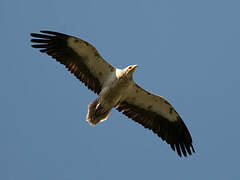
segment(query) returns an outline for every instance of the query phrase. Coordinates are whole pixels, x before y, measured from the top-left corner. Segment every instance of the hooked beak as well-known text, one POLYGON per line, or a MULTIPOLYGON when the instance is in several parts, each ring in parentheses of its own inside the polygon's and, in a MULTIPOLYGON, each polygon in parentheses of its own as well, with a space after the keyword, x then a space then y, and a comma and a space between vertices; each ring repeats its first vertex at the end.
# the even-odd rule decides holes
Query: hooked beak
POLYGON ((135 70, 137 66, 138 68, 138 65, 133 65, 130 71, 131 72, 135 70))

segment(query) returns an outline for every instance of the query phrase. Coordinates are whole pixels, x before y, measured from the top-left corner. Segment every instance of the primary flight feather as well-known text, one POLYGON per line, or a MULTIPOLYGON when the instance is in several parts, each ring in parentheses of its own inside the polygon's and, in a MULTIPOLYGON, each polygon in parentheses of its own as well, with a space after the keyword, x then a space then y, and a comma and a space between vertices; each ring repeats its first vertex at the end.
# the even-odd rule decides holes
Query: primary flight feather
POLYGON ((115 107, 120 112, 147 128, 151 130, 169 144, 174 151, 176 150, 179 156, 187 156, 187 154, 191 155, 195 151, 192 144, 192 138, 185 124, 170 103, 160 96, 151 93, 141 88, 133 81, 132 76, 137 66, 138 65, 130 65, 123 69, 119 69, 114 67, 105 61, 91 44, 85 41, 75 37, 60 33, 51 31, 41 31, 41 33, 31 33, 32 38, 30 42, 34 43, 31 47, 39 48, 41 52, 46 53, 62 64, 91 90, 98 94, 98 98, 89 104, 86 119, 91 125, 95 125, 100 122, 106 120, 109 116, 111 109, 115 107))

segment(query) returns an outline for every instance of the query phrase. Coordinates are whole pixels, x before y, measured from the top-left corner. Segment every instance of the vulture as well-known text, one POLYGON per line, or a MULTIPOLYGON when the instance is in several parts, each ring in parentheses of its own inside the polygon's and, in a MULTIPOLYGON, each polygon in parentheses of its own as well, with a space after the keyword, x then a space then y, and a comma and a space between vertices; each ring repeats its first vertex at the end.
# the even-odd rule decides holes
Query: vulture
POLYGON ((107 119, 112 109, 115 108, 120 112, 146 128, 150 129, 164 141, 169 144, 173 151, 176 151, 180 157, 190 155, 195 151, 192 142, 191 136, 185 124, 179 115, 169 102, 162 97, 151 93, 145 90, 135 83, 132 76, 138 65, 130 65, 123 69, 116 68, 104 60, 93 45, 79 38, 61 33, 44 30, 39 33, 31 33, 32 39, 31 38, 32 47, 40 49, 40 52, 47 54, 63 65, 90 89, 98 95, 98 97, 88 105, 88 110, 86 118, 89 124, 94 126, 98 123, 107 119))

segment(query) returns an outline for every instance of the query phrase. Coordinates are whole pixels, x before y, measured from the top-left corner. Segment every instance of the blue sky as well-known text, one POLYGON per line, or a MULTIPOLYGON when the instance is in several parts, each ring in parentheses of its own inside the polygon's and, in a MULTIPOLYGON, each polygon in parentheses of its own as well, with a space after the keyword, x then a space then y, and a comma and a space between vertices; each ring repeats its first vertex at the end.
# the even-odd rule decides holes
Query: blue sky
POLYGON ((239 179, 240 143, 239 122, 240 80, 240 22, 240 1, 207 0, 193 1, 125 0, 121 1, 103 0, 70 1, 47 0, 37 1, 27 0, 23 1, 1 0, 0 5, 1 42, 0 91, 0 179, 10 180, 75 179, 168 179, 239 179), (139 64, 134 76, 135 81, 144 88, 164 97, 173 105, 181 116, 191 132, 196 152, 193 156, 186 158, 179 158, 176 153, 171 150, 169 146, 151 132, 114 110, 108 120, 92 128, 85 120, 88 104, 97 96, 91 92, 62 66, 49 57, 30 47, 30 32, 38 32, 43 29, 58 31, 79 37, 92 43, 106 60, 115 66, 122 68, 130 64, 139 64))

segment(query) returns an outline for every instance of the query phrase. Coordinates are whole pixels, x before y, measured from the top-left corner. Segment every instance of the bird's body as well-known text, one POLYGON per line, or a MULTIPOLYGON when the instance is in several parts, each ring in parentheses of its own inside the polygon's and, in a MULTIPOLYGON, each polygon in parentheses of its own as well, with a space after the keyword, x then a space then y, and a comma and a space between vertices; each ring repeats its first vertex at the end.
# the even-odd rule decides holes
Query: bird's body
POLYGON ((99 122, 106 120, 110 113, 111 109, 118 105, 118 103, 124 101, 127 96, 128 91, 134 84, 133 80, 132 79, 132 74, 137 66, 137 65, 132 66, 132 65, 124 69, 115 69, 106 81, 106 82, 103 86, 98 98, 91 103, 90 104, 88 109, 87 120, 91 125, 95 125, 99 122), (99 107, 101 111, 101 113, 97 113, 99 112, 99 107), (95 114, 99 115, 100 116, 95 116, 95 114))
POLYGON ((150 129, 170 145, 173 150, 176 150, 179 156, 183 155, 185 156, 190 155, 195 151, 192 145, 192 138, 186 126, 179 115, 171 105, 170 103, 160 96, 151 93, 143 89, 136 84, 132 78, 133 73, 137 66, 135 65, 131 65, 123 69, 119 69, 112 66, 105 61, 91 44, 78 38, 57 32, 47 31, 40 31, 43 33, 41 34, 32 33, 31 36, 35 38, 30 41, 37 44, 31 45, 35 48, 40 48, 41 52, 46 53, 54 58, 63 65, 89 88, 99 95, 97 98, 89 104, 86 119, 92 126, 107 119, 111 111, 114 107, 128 117, 141 124, 146 128, 150 129))

